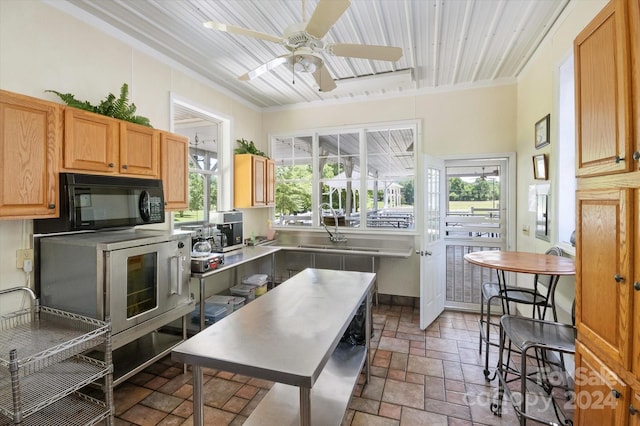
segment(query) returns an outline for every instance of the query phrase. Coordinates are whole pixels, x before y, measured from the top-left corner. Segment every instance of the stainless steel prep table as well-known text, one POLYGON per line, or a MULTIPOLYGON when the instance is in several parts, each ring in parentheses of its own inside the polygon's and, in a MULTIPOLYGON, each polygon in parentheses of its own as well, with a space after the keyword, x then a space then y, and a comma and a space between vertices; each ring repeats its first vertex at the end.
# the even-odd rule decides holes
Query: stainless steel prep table
POLYGON ((309 268, 289 279, 259 298, 177 346, 172 353, 172 360, 193 365, 194 411, 194 424, 203 425, 203 367, 212 368, 277 382, 247 420, 246 425, 292 425, 298 423, 307 426, 312 424, 323 425, 340 424, 361 370, 366 364, 366 378, 369 382, 368 349, 370 345, 371 315, 371 292, 376 274, 366 272, 338 271, 309 268), (354 346, 339 342, 361 304, 366 299, 366 346, 354 346), (297 399, 295 386, 300 389, 297 399))
POLYGON ((222 271, 237 267, 241 265, 272 254, 272 269, 271 276, 274 277, 275 253, 281 248, 269 246, 253 246, 251 247, 245 247, 241 249, 228 252, 224 254, 224 263, 215 269, 202 273, 192 273, 191 276, 199 280, 199 306, 200 330, 205 329, 205 316, 204 312, 205 308, 204 298, 205 292, 205 282, 206 278, 222 271))

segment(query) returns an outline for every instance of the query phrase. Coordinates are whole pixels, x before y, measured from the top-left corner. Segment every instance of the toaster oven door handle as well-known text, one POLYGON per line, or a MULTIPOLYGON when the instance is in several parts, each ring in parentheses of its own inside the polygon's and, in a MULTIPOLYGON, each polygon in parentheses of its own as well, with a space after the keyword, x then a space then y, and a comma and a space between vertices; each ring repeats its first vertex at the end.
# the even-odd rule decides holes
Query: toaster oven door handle
POLYGON ((170 274, 170 295, 182 295, 182 280, 183 268, 180 256, 172 256, 170 259, 170 266, 171 270, 170 274))

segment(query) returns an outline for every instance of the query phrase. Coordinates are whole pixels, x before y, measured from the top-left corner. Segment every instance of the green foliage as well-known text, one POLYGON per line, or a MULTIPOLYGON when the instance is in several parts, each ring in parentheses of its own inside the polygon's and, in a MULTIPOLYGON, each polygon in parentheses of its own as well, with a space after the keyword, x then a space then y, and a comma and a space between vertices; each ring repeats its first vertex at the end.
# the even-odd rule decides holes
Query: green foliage
POLYGON ((247 141, 245 138, 236 140, 236 141, 240 146, 233 151, 237 154, 251 154, 269 158, 265 153, 257 149, 253 141, 247 141))
POLYGON ((190 173, 189 178, 189 209, 193 211, 202 210, 203 206, 203 194, 204 194, 203 190, 204 182, 203 175, 195 173, 190 173))
POLYGON ((497 200, 500 196, 499 183, 494 183, 487 180, 478 179, 473 183, 463 181, 460 177, 449 178, 449 201, 484 201, 496 199, 497 200))
POLYGON ((61 93, 54 90, 47 90, 44 92, 50 92, 58 95, 63 102, 69 106, 122 120, 131 122, 149 127, 152 127, 148 118, 135 115, 136 107, 134 103, 129 103, 128 98, 128 86, 125 82, 121 88, 119 98, 111 93, 97 106, 92 105, 89 101, 78 101, 72 93, 61 93))
POLYGON ((311 207, 311 166, 296 166, 280 167, 276 168, 276 181, 278 181, 275 194, 278 213, 286 215, 310 211, 311 207))

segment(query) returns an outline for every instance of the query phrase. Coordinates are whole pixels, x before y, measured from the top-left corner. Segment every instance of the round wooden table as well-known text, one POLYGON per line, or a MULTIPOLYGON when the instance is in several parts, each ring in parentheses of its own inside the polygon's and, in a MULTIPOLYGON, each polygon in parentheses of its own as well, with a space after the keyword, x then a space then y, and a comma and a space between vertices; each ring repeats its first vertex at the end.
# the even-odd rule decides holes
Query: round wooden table
POLYGON ((575 262, 570 259, 560 256, 528 252, 519 252, 495 250, 487 250, 468 253, 464 256, 465 261, 478 266, 495 269, 497 273, 499 291, 493 296, 489 297, 487 305, 486 317, 484 311, 484 301, 481 299, 481 317, 479 321, 480 341, 480 352, 481 354, 483 341, 486 347, 484 373, 487 380, 492 380, 495 375, 490 378, 489 363, 490 329, 490 325, 498 325, 491 322, 491 299, 497 298, 501 301, 502 313, 510 315, 510 294, 525 293, 539 294, 535 285, 533 291, 525 288, 517 289, 507 286, 506 282, 505 273, 510 272, 536 274, 534 280, 537 284, 538 275, 547 275, 551 276, 546 294, 537 306, 543 306, 543 309, 533 309, 531 314, 535 317, 537 310, 539 319, 544 319, 547 307, 551 307, 554 315, 554 320, 557 320, 555 313, 555 289, 560 276, 575 275, 575 262), (485 325, 487 330, 482 330, 485 325))
POLYGON ((504 272, 512 272, 548 275, 575 275, 575 262, 571 259, 559 256, 548 255, 540 253, 492 250, 467 253, 463 258, 468 262, 480 266, 494 269, 504 272))

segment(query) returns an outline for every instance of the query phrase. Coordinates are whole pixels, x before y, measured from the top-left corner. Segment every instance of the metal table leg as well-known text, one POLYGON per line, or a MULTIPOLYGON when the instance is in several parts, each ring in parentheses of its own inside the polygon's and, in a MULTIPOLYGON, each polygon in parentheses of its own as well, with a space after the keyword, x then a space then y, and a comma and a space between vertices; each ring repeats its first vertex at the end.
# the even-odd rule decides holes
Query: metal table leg
POLYGON ((311 389, 306 387, 300 387, 300 410, 299 414, 300 418, 300 426, 311 426, 311 389))
POLYGON ((204 408, 202 390, 203 380, 203 376, 202 367, 193 364, 193 404, 194 426, 204 426, 204 408))
POLYGON ((205 304, 204 300, 205 284, 205 280, 202 276, 199 281, 200 281, 200 292, 199 299, 200 321, 200 331, 204 330, 205 326, 205 304))

